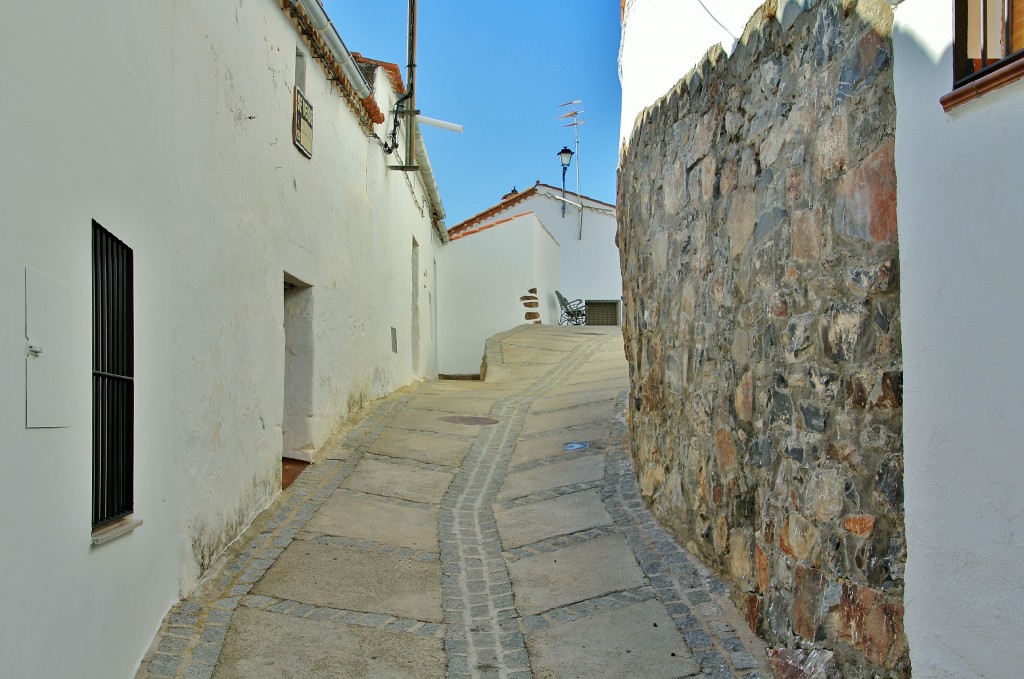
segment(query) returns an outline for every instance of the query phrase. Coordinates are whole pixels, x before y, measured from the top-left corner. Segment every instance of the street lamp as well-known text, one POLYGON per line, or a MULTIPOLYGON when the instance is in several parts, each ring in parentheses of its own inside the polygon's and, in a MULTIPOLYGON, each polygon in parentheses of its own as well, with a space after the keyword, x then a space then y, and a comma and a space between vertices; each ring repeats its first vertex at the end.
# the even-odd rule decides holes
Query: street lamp
MULTIPOLYGON (((569 148, 564 146, 557 154, 560 159, 562 167, 562 197, 564 201, 565 197, 565 179, 567 170, 571 162, 574 152, 569 148)), ((562 217, 565 217, 565 201, 562 205, 562 217)))

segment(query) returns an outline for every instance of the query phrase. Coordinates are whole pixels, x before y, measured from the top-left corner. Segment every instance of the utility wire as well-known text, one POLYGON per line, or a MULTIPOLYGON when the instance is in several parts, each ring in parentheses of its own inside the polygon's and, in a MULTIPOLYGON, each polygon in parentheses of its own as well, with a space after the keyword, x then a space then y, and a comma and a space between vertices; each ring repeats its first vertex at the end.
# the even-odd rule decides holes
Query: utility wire
POLYGON ((732 37, 734 41, 738 41, 738 38, 714 15, 704 2, 704 0, 697 0, 697 1, 714 22, 720 26, 727 33, 732 37))

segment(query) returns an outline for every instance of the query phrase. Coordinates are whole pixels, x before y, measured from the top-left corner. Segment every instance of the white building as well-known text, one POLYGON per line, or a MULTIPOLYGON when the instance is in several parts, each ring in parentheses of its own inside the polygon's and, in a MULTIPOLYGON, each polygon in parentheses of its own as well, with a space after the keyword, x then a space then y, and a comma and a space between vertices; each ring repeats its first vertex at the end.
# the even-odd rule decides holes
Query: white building
MULTIPOLYGON (((937 3, 932 0, 906 0, 894 6, 893 51, 897 119, 896 155, 904 373, 904 429, 905 503, 908 548, 905 625, 915 677, 1006 677, 1020 674, 1023 628, 1018 611, 1024 588, 1018 576, 1024 557, 1024 497, 1019 480, 1024 477, 1024 458, 1021 454, 1024 368, 1016 342, 1024 330, 1024 317, 1016 311, 1024 277, 1020 262, 1024 249, 1018 193, 1024 177, 1017 151, 1024 145, 1024 132, 1018 122, 1024 101, 1024 59, 999 57, 1024 49, 1024 1, 1011 0, 1012 21, 1003 15, 1004 3, 989 3, 992 25, 1011 25, 1009 50, 1000 29, 993 28, 989 38, 993 66, 967 83, 953 80, 967 74, 970 59, 980 59, 980 29, 974 24, 957 43, 954 17, 981 17, 979 1, 937 3)), ((623 92, 622 131, 627 139, 638 114, 682 77, 716 40, 728 49, 759 2, 682 2, 675 0, 629 0, 624 7, 620 68, 623 92)), ((801 6, 816 2, 780 2, 780 17, 785 27, 801 6)))
POLYGON ((114 0, 98 4, 26 3, 9 6, 0 25, 0 53, 11 66, 0 108, 0 201, 5 213, 0 261, 0 403, 0 430, 11 467, 0 484, 0 541, 4 546, 0 643, 5 675, 23 677, 131 677, 169 606, 194 587, 206 566, 279 492, 282 455, 311 458, 344 418, 369 400, 435 372, 435 250, 447 239, 440 202, 423 152, 418 173, 387 170, 403 160, 382 151, 389 115, 401 85, 389 70, 365 63, 368 83, 313 2, 149 3, 114 0), (93 464, 98 449, 127 466, 93 464), (103 443, 105 430, 124 432, 103 443))
POLYGON ((525 322, 557 324, 562 313, 554 292, 559 291, 569 300, 582 300, 587 307, 589 324, 617 324, 621 317, 621 278, 616 240, 615 206, 584 196, 581 201, 574 192, 566 192, 564 203, 561 189, 538 182, 527 190, 509 192, 499 203, 450 228, 451 243, 439 255, 440 304, 439 309, 438 372, 447 375, 478 374, 486 338, 525 322))

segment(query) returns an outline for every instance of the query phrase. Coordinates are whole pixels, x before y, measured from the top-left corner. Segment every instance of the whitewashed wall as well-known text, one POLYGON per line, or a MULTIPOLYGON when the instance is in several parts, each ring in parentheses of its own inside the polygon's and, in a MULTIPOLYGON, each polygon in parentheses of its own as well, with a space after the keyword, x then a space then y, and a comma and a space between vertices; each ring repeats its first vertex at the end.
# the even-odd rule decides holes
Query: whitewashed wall
MULTIPOLYGON (((178 58, 175 81, 180 214, 178 301, 180 358, 178 389, 189 396, 180 406, 191 513, 186 518, 182 588, 187 591, 204 565, 270 501, 279 487, 284 370, 283 283, 285 273, 312 287, 309 403, 306 443, 291 454, 307 458, 319 449, 347 414, 424 374, 412 369, 411 241, 418 240, 422 261, 430 261, 435 245, 419 175, 386 170, 395 161, 361 130, 354 115, 315 59, 306 59, 306 95, 314 110, 313 158, 305 158, 289 140, 296 48, 310 54, 296 28, 276 3, 260 2, 243 8, 195 1, 181 4, 176 17, 178 58), (398 352, 392 352, 391 327, 399 337, 398 352)), ((387 76, 378 71, 377 90, 385 111, 394 97, 387 76)), ((431 355, 429 327, 421 344, 420 354, 431 355)), ((417 314, 429 320, 424 301, 417 314)))
POLYGON ((735 41, 740 37, 749 18, 764 0, 703 0, 703 5, 697 0, 627 0, 623 23, 619 57, 619 74, 622 90, 620 139, 624 142, 630 138, 637 115, 663 95, 696 64, 709 48, 718 43, 730 54, 735 41))
MULTIPOLYGON (((7 8, 0 30, 0 53, 11 65, 10 94, 0 98, 0 204, 5 208, 0 270, 0 427, 11 471, 0 483, 0 540, 4 546, 0 640, 5 676, 131 677, 169 605, 194 586, 204 568, 279 491, 285 396, 285 278, 309 285, 301 311, 309 331, 292 337, 306 344, 304 381, 308 407, 292 437, 299 454, 313 454, 346 416, 372 398, 433 372, 433 262, 436 246, 420 176, 386 171, 386 159, 313 59, 308 59, 306 92, 314 108, 314 154, 307 160, 290 142, 296 46, 310 52, 278 3, 261 0, 240 5, 194 1, 159 4, 114 0, 101 4, 25 3, 7 8), (133 534, 90 548, 91 446, 91 221, 95 219, 135 250, 136 394, 135 516, 145 522, 133 534), (45 310, 66 341, 67 365, 56 386, 69 405, 64 429, 25 429, 25 266, 58 278, 68 291, 45 310), (420 359, 412 359, 412 238, 421 246, 420 359), (399 353, 391 352, 390 327, 398 331, 399 353)), ((395 97, 385 76, 376 83, 384 111, 395 97)))
POLYGON ((952 86, 952 12, 937 12, 930 0, 907 0, 896 8, 895 75, 897 110, 896 152, 905 374, 905 484, 908 539, 905 622, 915 677, 1007 677, 1020 675, 1022 624, 1019 610, 1024 591, 1020 576, 1024 555, 1024 458, 1021 454, 1024 369, 1018 340, 1024 333, 1024 316, 1018 310, 1024 282, 1024 234, 1019 195, 1024 178, 1018 151, 1024 146, 1020 114, 1024 101, 1024 82, 1020 81, 944 114, 938 100, 952 86))
MULTIPOLYGON (((173 4, 113 0, 102 3, 10 3, 0 24, 0 57, 8 66, 0 106, 0 203, 3 207, 0 256, 0 432, 5 472, 0 478, 0 602, 0 674, 12 677, 77 677, 97 679, 132 676, 166 609, 177 597, 182 506, 182 451, 176 444, 174 308, 176 299, 172 199, 175 177, 165 160, 173 156, 172 50, 173 4), (136 305, 136 434, 135 511, 145 524, 129 535, 102 546, 91 548, 91 222, 93 218, 134 249, 136 305), (61 429, 26 429, 26 361, 24 269, 28 266, 57 278, 68 290, 52 304, 32 309, 58 326, 68 362, 53 385, 68 405, 61 429)), ((43 346, 45 359, 61 348, 58 342, 43 346)))
MULTIPOLYGON (((560 270, 559 290, 570 299, 620 300, 622 288, 618 249, 615 243, 616 226, 614 208, 584 198, 583 235, 580 239, 579 211, 576 207, 566 204, 564 218, 561 209, 562 203, 550 196, 561 196, 561 192, 540 186, 537 194, 512 207, 510 211, 531 210, 553 235, 559 244, 560 270)), ((567 191, 567 199, 578 202, 574 194, 567 191)))
POLYGON ((525 323, 524 314, 528 311, 520 300, 532 288, 537 288, 541 304, 538 310, 544 324, 556 324, 558 316, 553 293, 558 277, 558 244, 533 213, 529 213, 475 234, 454 240, 438 253, 438 372, 451 375, 480 373, 486 338, 525 323))

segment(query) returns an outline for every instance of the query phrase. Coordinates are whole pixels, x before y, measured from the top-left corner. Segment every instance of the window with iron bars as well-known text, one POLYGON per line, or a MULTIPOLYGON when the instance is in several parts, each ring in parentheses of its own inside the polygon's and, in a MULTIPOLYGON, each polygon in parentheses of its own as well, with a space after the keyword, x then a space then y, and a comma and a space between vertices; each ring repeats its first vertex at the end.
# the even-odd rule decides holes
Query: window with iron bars
POLYGON ((92 528, 97 529, 133 512, 134 438, 134 315, 133 292, 133 251, 99 224, 93 221, 92 271, 93 317, 93 431, 92 528))
POLYGON ((954 87, 960 87, 1024 58, 1024 0, 954 0, 955 22, 954 51, 954 87))

